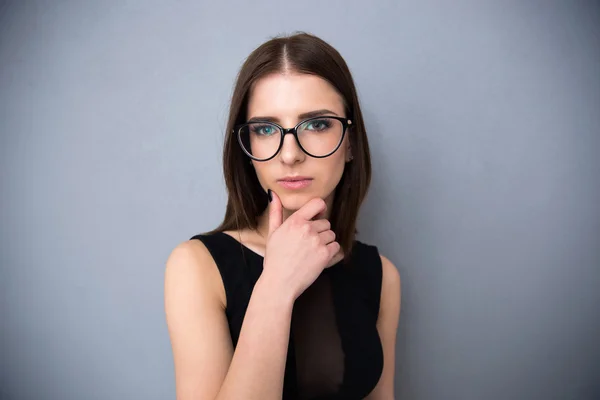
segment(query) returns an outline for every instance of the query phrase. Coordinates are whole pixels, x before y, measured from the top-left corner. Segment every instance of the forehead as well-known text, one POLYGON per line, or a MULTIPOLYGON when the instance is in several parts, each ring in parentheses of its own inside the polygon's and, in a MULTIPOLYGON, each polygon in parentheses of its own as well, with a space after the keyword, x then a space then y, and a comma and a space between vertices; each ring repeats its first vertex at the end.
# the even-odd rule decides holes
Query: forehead
POLYGON ((269 75, 258 80, 251 88, 248 105, 248 118, 259 116, 271 116, 284 118, 294 117, 299 114, 318 109, 329 109, 340 115, 344 115, 344 106, 342 97, 336 89, 328 82, 319 76, 306 74, 277 74, 269 75))

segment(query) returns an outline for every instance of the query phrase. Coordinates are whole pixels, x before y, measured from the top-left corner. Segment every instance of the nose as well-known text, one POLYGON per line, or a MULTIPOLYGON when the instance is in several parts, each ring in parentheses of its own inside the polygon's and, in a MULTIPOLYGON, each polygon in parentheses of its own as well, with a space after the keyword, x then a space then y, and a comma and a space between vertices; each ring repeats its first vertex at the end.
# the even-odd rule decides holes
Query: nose
POLYGON ((300 147, 293 134, 285 134, 284 137, 282 147, 280 153, 280 159, 282 163, 289 164, 294 164, 303 161, 306 156, 300 147))

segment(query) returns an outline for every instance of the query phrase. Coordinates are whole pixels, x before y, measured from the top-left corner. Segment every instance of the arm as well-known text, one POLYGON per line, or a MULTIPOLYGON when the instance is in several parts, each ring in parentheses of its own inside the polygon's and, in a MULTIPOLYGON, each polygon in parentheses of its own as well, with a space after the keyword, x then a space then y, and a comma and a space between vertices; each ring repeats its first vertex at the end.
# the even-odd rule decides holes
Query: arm
POLYGON ((367 398, 370 400, 394 400, 395 347, 399 317, 401 297, 401 282, 399 273, 395 266, 385 257, 381 255, 382 265, 382 283, 380 309, 377 327, 382 342, 384 357, 384 365, 382 375, 377 385, 367 398))
POLYGON ((286 360, 293 300, 292 296, 280 294, 261 278, 256 284, 245 316, 237 346, 234 353, 225 312, 226 297, 219 271, 205 246, 199 241, 189 241, 181 244, 172 252, 166 264, 165 279, 165 311, 173 352, 175 368, 176 391, 178 400, 222 399, 280 399, 282 395, 284 370, 286 360))

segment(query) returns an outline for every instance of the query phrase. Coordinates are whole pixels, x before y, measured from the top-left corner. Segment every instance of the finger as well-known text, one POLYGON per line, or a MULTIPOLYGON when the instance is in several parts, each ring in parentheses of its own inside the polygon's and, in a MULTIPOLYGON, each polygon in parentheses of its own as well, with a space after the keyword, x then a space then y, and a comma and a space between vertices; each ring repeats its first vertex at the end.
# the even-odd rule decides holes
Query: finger
MULTIPOLYGON (((331 242, 332 243, 327 244, 327 248, 330 252, 330 256, 333 258, 334 256, 339 255, 341 247, 339 243, 335 241, 331 242)), ((343 253, 340 254, 343 256, 343 253)))
POLYGON ((318 214, 325 211, 327 207, 325 201, 320 198, 313 198, 293 214, 296 218, 300 218, 306 221, 309 221, 318 214))
POLYGON ((323 219, 325 216, 325 210, 324 210, 320 212, 311 219, 311 220, 315 221, 316 220, 323 219))
POLYGON ((331 224, 329 220, 324 219, 320 219, 314 221, 310 223, 313 230, 318 233, 332 229, 331 228, 331 224))
POLYGON ((344 257, 344 253, 340 251, 342 249, 341 248, 338 242, 332 242, 327 245, 327 247, 331 256, 331 258, 329 262, 326 267, 330 267, 342 260, 344 257))
POLYGON ((283 220, 283 214, 282 205, 280 199, 276 193, 272 190, 270 191, 272 198, 269 205, 269 222, 268 226, 269 226, 268 236, 270 237, 273 232, 282 224, 283 220))
POLYGON ((320 239, 321 239, 321 243, 326 244, 326 245, 334 241, 336 236, 334 232, 330 230, 326 230, 328 231, 321 232, 319 235, 320 239))

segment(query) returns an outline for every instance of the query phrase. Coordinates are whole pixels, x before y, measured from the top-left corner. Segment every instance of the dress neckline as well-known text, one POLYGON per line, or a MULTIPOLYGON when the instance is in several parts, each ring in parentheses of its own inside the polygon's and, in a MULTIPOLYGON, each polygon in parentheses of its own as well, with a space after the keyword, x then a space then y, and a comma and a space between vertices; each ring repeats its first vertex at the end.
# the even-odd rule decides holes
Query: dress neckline
MULTIPOLYGON (((222 231, 217 232, 226 237, 230 240, 236 243, 241 246, 243 250, 261 261, 261 265, 264 260, 264 256, 251 249, 241 242, 232 236, 222 231)), ((329 267, 324 269, 324 271, 332 270, 335 267, 337 267, 343 264, 343 259, 329 267)))
POLYGON ((260 259, 260 260, 264 260, 264 256, 251 249, 244 244, 243 243, 232 236, 222 231, 218 232, 224 236, 225 236, 239 245, 247 252, 260 259))

